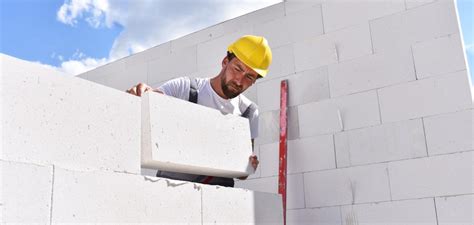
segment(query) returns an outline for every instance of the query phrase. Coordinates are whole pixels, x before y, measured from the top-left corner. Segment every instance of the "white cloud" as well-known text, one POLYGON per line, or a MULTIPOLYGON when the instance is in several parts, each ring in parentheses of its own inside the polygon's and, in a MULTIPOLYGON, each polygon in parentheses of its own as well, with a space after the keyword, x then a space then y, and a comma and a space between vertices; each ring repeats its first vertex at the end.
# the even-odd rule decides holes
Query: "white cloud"
MULTIPOLYGON (((106 61, 113 61, 131 54, 142 51, 162 43, 218 23, 273 4, 281 2, 281 0, 203 0, 196 1, 192 0, 124 0, 120 1, 110 0, 66 0, 57 13, 57 19, 63 23, 74 26, 82 19, 94 28, 111 27, 118 25, 122 27, 122 31, 115 39, 106 61)), ((81 68, 87 68, 95 63, 88 63, 82 58, 63 62, 64 69, 70 71, 81 71, 81 68)), ((101 64, 104 59, 96 59, 97 64, 101 64)))
POLYGON ((98 59, 88 57, 83 59, 75 60, 71 60, 65 61, 61 63, 61 67, 59 69, 60 71, 73 75, 78 75, 82 73, 86 72, 100 66, 104 65, 109 62, 108 59, 104 58, 98 59))

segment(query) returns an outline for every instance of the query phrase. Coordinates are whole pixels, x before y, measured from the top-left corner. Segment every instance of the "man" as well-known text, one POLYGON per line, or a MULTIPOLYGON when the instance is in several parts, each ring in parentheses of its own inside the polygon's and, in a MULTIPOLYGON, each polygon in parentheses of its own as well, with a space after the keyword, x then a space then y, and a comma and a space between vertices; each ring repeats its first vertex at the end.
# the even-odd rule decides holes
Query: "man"
MULTIPOLYGON (((179 98, 219 110, 225 114, 235 114, 248 118, 250 123, 252 142, 258 136, 258 110, 255 104, 245 97, 242 93, 255 83, 257 79, 265 77, 272 59, 272 54, 266 38, 251 35, 247 35, 240 38, 228 47, 227 55, 223 59, 221 63, 222 67, 218 75, 210 79, 192 78, 183 77, 174 79, 167 82, 156 89, 142 83, 130 88, 127 92, 135 95, 140 96, 145 92, 150 90, 179 98)), ((196 175, 162 171, 158 171, 157 176, 174 179, 203 183, 234 187, 234 180, 230 178, 214 177, 196 175)), ((255 170, 259 162, 256 155, 250 155, 249 162, 255 170)), ((246 177, 242 177, 241 179, 246 179, 246 177)))

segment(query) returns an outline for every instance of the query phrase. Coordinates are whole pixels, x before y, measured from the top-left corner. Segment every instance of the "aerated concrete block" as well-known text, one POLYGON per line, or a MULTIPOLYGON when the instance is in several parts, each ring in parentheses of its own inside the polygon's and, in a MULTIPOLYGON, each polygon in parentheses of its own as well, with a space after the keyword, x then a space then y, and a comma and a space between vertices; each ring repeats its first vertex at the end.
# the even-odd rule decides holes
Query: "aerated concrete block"
POLYGON ((382 87, 405 82, 416 80, 416 79, 411 51, 407 47, 407 49, 394 52, 382 53, 359 58, 350 61, 337 64, 329 65, 328 69, 329 77, 329 82, 331 97, 335 97, 382 87))
POLYGON ((288 44, 290 45, 286 45, 276 48, 272 47, 272 63, 270 64, 268 77, 266 75, 265 79, 259 79, 256 86, 257 86, 261 83, 260 81, 265 81, 276 78, 287 76, 295 72, 295 66, 293 48, 293 44, 288 44))
POLYGON ((375 53, 409 48, 411 45, 421 41, 427 41, 439 37, 451 34, 459 33, 456 11, 454 5, 454 1, 450 0, 438 0, 432 4, 428 4, 399 13, 375 19, 370 22, 372 39, 375 53))
POLYGON ((361 224, 368 225, 384 225, 388 224, 407 225, 437 225, 435 208, 433 198, 428 199, 422 199, 403 201, 385 202, 374 204, 365 204, 349 206, 341 206, 341 212, 343 225, 361 224))
POLYGON ((407 160, 389 163, 389 173, 392 196, 393 200, 443 196, 467 194, 474 193, 474 189, 472 185, 473 175, 472 167, 474 158, 474 152, 469 152, 430 157, 426 158, 407 160))
POLYGON ((320 207, 342 205, 358 203, 386 201, 390 199, 390 193, 388 176, 387 171, 387 166, 384 164, 373 165, 323 171, 310 172, 304 174, 304 178, 306 207, 320 207))
POLYGON ((300 132, 300 137, 306 137, 324 134, 330 134, 344 130, 348 130, 380 124, 380 119, 377 95, 375 91, 367 91, 369 92, 364 92, 321 101, 298 106, 298 117, 300 132))
MULTIPOLYGON (((198 70, 197 59, 197 45, 192 45, 192 46, 171 52, 165 55, 161 55, 152 60, 147 61, 148 66, 147 69, 148 79, 148 83, 151 84, 168 80, 174 77, 181 76, 185 76, 198 70)), ((215 62, 219 64, 219 61, 215 62)))
POLYGON ((438 225, 469 225, 474 224, 474 195, 464 195, 460 196, 446 197, 436 198, 436 206, 438 221, 438 225))
POLYGON ((331 65, 343 61, 356 58, 362 56, 372 54, 372 48, 369 28, 368 23, 363 23, 351 27, 317 36, 307 38, 294 44, 295 60, 295 70, 298 72, 319 67, 326 65, 331 65))
POLYGON ((472 107, 472 99, 470 89, 470 83, 466 71, 458 72, 434 77, 379 89, 378 91, 382 121, 387 122, 399 121, 440 114, 458 111, 472 107))
POLYGON ((448 36, 414 44, 413 47, 413 53, 417 76, 419 79, 458 71, 466 69, 466 64, 461 38, 459 32, 448 36))
POLYGON ((333 135, 322 135, 312 137, 293 140, 288 141, 287 152, 288 157, 287 158, 288 162, 287 165, 288 173, 310 172, 320 170, 331 169, 336 167, 335 162, 333 135))
POLYGON ((257 179, 237 180, 235 182, 235 187, 240 188, 247 189, 260 192, 277 193, 278 193, 278 179, 277 175, 272 177, 266 177, 257 179))
POLYGON ((406 4, 406 8, 409 9, 417 7, 431 3, 437 0, 405 0, 406 4))
POLYGON ((405 121, 394 123, 388 123, 372 127, 359 129, 335 134, 335 140, 337 164, 338 167, 343 167, 357 165, 380 162, 385 162, 389 161, 427 156, 425 140, 425 136, 421 119, 405 121))
MULTIPOLYGON (((283 224, 283 213, 281 196, 277 194, 265 193, 239 189, 211 186, 202 186, 202 224, 257 224, 283 224)), ((182 215, 181 213, 177 213, 177 215, 182 215)))
POLYGON ((450 153, 463 151, 474 150, 474 134, 473 130, 474 124, 474 110, 469 110, 435 116, 424 118, 424 123, 429 156, 430 155, 434 155, 450 153))
POLYGON ((0 160, 0 224, 49 224, 50 218, 51 200, 53 177, 53 170, 52 166, 41 166, 37 165, 4 161, 0 160))
POLYGON ((304 71, 303 71, 289 77, 288 86, 289 95, 288 98, 288 104, 291 106, 296 106, 307 103, 314 102, 330 98, 329 90, 328 75, 328 71, 326 66, 323 67, 304 71))
POLYGON ((326 207, 322 208, 303 209, 287 210, 287 224, 290 225, 341 225, 342 223, 340 209, 339 207, 326 207))
POLYGON ((3 65, 6 65, 2 71, 2 129, 8 131, 3 134, 2 147, 2 160, 28 162, 39 164, 54 164, 64 168, 68 168, 80 170, 105 170, 124 171, 138 174, 140 170, 140 98, 128 94, 123 91, 119 91, 78 78, 60 75, 53 71, 47 72, 39 70, 30 63, 16 59, 2 57, 3 65))
POLYGON ((60 169, 55 169, 52 220, 52 224, 77 223, 110 223, 114 224, 123 223, 184 224, 199 224, 201 220, 201 189, 193 183, 166 179, 121 173, 101 172, 78 172, 60 169))
POLYGON ((329 32, 347 27, 356 24, 365 22, 372 19, 381 17, 405 10, 405 4, 404 0, 386 1, 381 1, 365 0, 359 1, 333 0, 331 1, 325 1, 322 5, 325 32, 329 32))
POLYGON ((224 177, 239 177, 246 176, 253 172, 249 163, 249 157, 252 153, 249 123, 248 119, 231 114, 225 115, 214 109, 160 94, 149 92, 142 97, 142 167, 157 169, 167 171, 224 177))

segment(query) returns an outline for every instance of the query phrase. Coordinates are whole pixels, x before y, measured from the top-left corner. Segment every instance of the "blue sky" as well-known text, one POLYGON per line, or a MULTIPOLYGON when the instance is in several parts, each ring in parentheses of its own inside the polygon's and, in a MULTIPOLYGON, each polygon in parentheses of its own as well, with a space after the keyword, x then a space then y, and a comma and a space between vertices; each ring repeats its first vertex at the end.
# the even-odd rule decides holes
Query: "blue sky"
MULTIPOLYGON (((76 74, 128 55, 204 28, 228 19, 280 2, 281 0, 148 0, 135 1, 115 0, 0 0, 1 34, 1 46, 0 52, 26 60, 53 66, 72 74, 76 74)), ((470 70, 473 71, 474 62, 473 31, 474 0, 457 0, 460 17, 470 70)), ((471 73, 471 81, 474 79, 471 73)))

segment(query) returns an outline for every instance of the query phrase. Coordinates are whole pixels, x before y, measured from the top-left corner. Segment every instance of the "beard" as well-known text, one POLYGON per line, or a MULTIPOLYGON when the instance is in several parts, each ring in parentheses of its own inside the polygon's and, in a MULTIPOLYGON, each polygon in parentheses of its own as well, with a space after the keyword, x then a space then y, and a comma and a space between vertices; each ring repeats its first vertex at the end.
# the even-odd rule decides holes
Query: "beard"
POLYGON ((240 94, 242 93, 242 87, 231 83, 230 81, 226 83, 223 77, 221 80, 221 87, 224 94, 227 98, 231 99, 236 97, 240 94))

